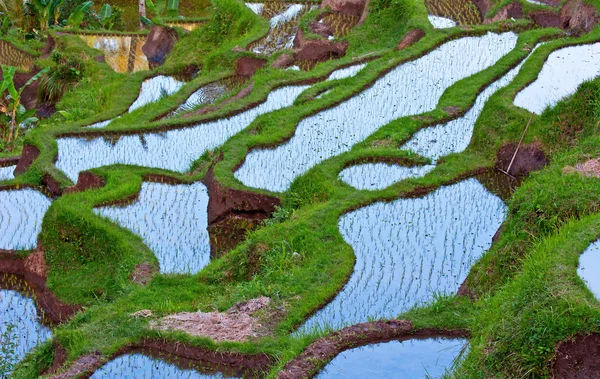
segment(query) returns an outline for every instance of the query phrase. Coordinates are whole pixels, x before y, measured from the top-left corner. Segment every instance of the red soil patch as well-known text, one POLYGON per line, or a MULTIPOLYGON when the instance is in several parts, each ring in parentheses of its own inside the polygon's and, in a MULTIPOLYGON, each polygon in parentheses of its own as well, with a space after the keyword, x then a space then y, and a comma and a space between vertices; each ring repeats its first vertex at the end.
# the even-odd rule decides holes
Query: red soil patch
POLYGON ((562 169, 564 173, 572 173, 576 172, 584 175, 590 177, 600 178, 600 158, 594 158, 580 163, 578 163, 574 166, 576 167, 568 166, 562 169))
POLYGON ((483 24, 488 24, 499 21, 506 20, 512 18, 518 19, 523 18, 523 8, 521 2, 513 3, 507 5, 500 9, 494 17, 485 19, 483 24))
POLYGON ((594 333, 587 335, 579 335, 569 340, 560 342, 556 350, 556 356, 552 366, 552 372, 553 378, 568 379, 594 379, 600 377, 600 334, 594 333))
POLYGON ((334 12, 342 14, 359 18, 362 16, 366 4, 366 0, 324 0, 321 4, 321 9, 328 9, 328 8, 334 12))
POLYGON ((256 73, 259 69, 266 65, 267 61, 263 59, 252 57, 245 57, 238 58, 236 69, 236 75, 243 77, 250 77, 256 73))
MULTIPOLYGON (((78 378, 86 375, 90 375, 104 364, 105 360, 103 355, 99 353, 93 353, 83 356, 78 359, 70 366, 65 370, 60 373, 48 377, 48 379, 67 379, 78 378)), ((57 363, 56 356, 56 351, 55 354, 55 364, 57 363)), ((53 369, 55 366, 53 363, 53 369)))
POLYGON ((414 330, 411 322, 404 320, 392 320, 390 321, 380 321, 357 324, 332 333, 317 340, 307 347, 304 352, 295 359, 287 363, 284 369, 278 373, 277 378, 284 379, 309 378, 314 376, 321 367, 322 363, 330 361, 343 351, 349 349, 374 343, 387 342, 393 340, 407 340, 413 338, 424 338, 437 336, 444 337, 465 337, 469 334, 463 330, 451 331, 439 331, 427 329, 414 330))
POLYGON ((402 50, 416 43, 420 40, 426 35, 424 31, 420 29, 413 29, 406 34, 398 45, 396 49, 398 50, 402 50))
POLYGON ((131 281, 137 284, 142 286, 147 284, 151 281, 155 274, 159 272, 158 268, 154 265, 147 263, 141 263, 136 265, 130 277, 131 281))
POLYGON ((533 12, 529 14, 529 18, 536 24, 543 27, 566 28, 560 15, 554 12, 550 11, 539 11, 537 12, 533 12))
POLYGON ((106 184, 104 178, 101 177, 91 172, 80 172, 79 175, 78 180, 76 185, 66 188, 64 192, 68 194, 73 193, 82 192, 89 189, 95 189, 103 187, 106 184))
POLYGON ((277 58, 271 65, 272 68, 284 69, 289 67, 293 65, 294 61, 293 57, 291 55, 287 54, 283 54, 277 58))
POLYGON ((294 49, 295 53, 294 56, 295 60, 304 60, 318 62, 325 61, 331 59, 337 59, 345 56, 348 46, 348 42, 337 42, 321 39, 305 39, 302 30, 299 30, 294 39, 294 49))
POLYGON ((40 150, 36 146, 30 145, 24 145, 20 159, 15 170, 15 175, 20 175, 27 171, 31 165, 37 158, 40 154, 40 150))
POLYGON ((566 27, 566 29, 572 30, 578 32, 588 33, 594 28, 600 19, 600 16, 593 5, 584 3, 582 0, 570 0, 562 7, 560 14, 561 19, 566 27))

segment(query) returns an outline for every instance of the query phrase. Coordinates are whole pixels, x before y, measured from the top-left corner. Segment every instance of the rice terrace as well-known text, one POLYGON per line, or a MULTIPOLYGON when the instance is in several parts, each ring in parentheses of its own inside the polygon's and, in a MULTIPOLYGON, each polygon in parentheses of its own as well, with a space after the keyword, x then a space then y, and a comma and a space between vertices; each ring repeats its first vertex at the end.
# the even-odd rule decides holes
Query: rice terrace
POLYGON ((0 378, 144 378, 600 378, 600 0, 290 0, 0 0, 0 378))

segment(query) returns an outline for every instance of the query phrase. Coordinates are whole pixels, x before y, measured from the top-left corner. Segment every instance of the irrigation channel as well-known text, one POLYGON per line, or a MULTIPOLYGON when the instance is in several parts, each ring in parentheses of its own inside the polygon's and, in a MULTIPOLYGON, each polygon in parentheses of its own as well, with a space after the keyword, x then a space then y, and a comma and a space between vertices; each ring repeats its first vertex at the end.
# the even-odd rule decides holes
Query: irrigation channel
POLYGON ((450 373, 466 348, 467 341, 463 339, 443 338, 428 338, 426 339, 412 339, 404 341, 392 341, 355 348, 343 352, 331 361, 315 378, 320 379, 349 378, 359 379, 366 378, 372 379, 381 378, 441 378, 445 373, 450 373))

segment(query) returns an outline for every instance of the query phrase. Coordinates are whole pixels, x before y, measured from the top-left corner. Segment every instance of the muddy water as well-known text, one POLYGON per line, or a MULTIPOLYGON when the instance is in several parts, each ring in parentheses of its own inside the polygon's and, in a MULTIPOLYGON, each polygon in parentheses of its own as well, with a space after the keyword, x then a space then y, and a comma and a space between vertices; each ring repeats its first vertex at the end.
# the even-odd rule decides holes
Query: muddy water
POLYGON ((432 15, 428 15, 428 18, 434 29, 438 29, 451 28, 456 26, 457 24, 456 22, 450 19, 444 17, 432 15))
POLYGON ((14 179, 14 171, 16 167, 17 166, 8 166, 6 167, 0 167, 0 181, 14 179))
POLYGON ((446 373, 450 373, 461 356, 467 343, 465 339, 431 338, 427 339, 415 339, 404 341, 393 341, 365 346, 344 351, 331 361, 316 378, 320 379, 337 378, 375 379, 384 378, 440 378, 446 373))
POLYGON ((513 104, 541 115, 545 108, 553 106, 562 99, 575 93, 579 85, 585 81, 590 80, 600 75, 600 42, 594 44, 566 47, 551 53, 535 81, 518 93, 513 104))
POLYGON ((307 88, 307 86, 295 86, 282 88, 271 92, 265 102, 256 107, 231 117, 210 122, 202 123, 192 127, 159 133, 149 133, 137 135, 120 137, 115 141, 108 140, 101 137, 88 140, 83 138, 63 138, 57 140, 59 155, 56 165, 62 171, 75 182, 79 172, 93 168, 119 163, 166 169, 179 172, 184 172, 189 169, 193 161, 198 159, 205 151, 218 147, 231 137, 245 128, 260 115, 292 105, 297 96, 307 88))
POLYGON ((210 253, 207 216, 208 194, 206 187, 201 183, 196 183, 189 185, 172 185, 156 183, 143 183, 139 198, 133 204, 125 206, 114 206, 95 209, 95 213, 108 218, 125 228, 140 236, 144 242, 156 255, 162 273, 197 273, 209 263, 210 253))
MULTIPOLYGON (((469 144, 474 130, 475 124, 481 113, 488 99, 499 90, 509 84, 517 75, 522 66, 525 62, 527 58, 517 66, 500 79, 493 83, 482 92, 477 98, 472 108, 462 117, 453 120, 447 123, 437 125, 423 129, 416 133, 401 149, 410 150, 418 154, 431 159, 435 162, 440 158, 451 153, 459 153, 465 150, 469 144)), ((532 51, 538 48, 539 44, 532 51)))
POLYGON ((205 374, 190 368, 182 368, 175 364, 147 356, 140 353, 134 353, 121 356, 109 362, 103 366, 91 376, 91 379, 111 379, 116 378, 139 379, 170 379, 174 378, 181 379, 198 379, 221 378, 230 378, 231 376, 219 373, 205 374))
POLYGON ((395 164, 379 163, 366 163, 348 167, 340 172, 339 177, 345 183, 355 188, 362 190, 381 190, 401 180, 412 178, 422 177, 435 168, 435 166, 431 165, 410 167, 406 167, 395 164))
POLYGON ((342 216, 338 226, 345 240, 353 249, 356 259, 354 270, 347 284, 334 300, 313 316, 300 328, 300 332, 327 326, 337 329, 345 326, 380 318, 392 318, 414 307, 432 301, 436 294, 454 295, 466 277, 471 267, 491 245, 492 238, 506 216, 506 207, 501 199, 490 193, 476 179, 469 179, 453 185, 442 187, 422 198, 400 199, 390 203, 375 203, 342 216))
POLYGON ((600 300, 600 275, 597 274, 600 270, 600 240, 591 244, 579 258, 578 274, 585 283, 590 291, 593 293, 596 299, 600 300))
POLYGON ((113 36, 91 35, 80 34, 79 37, 89 46, 103 52, 107 64, 114 70, 121 73, 131 72, 135 72, 149 69, 149 66, 146 55, 143 53, 142 48, 146 40, 146 36, 113 36))
MULTIPOLYGON (((138 96, 129 108, 128 113, 152 103, 156 102, 163 98, 172 94, 180 90, 185 83, 169 76, 160 75, 147 79, 142 82, 138 96)), ((88 126, 88 128, 102 128, 108 125, 113 119, 99 122, 88 126)))
POLYGON ((32 297, 33 291, 29 290, 25 282, 13 276, 7 276, 0 273, 0 343, 3 348, 0 348, 0 361, 7 362, 14 364, 24 358, 26 354, 39 344, 51 338, 51 332, 49 328, 42 324, 42 318, 36 308, 35 303, 32 297), (18 287, 19 291, 13 290, 18 287))
POLYGON ((26 250, 34 248, 37 242, 37 236, 41 230, 42 220, 51 203, 49 199, 39 192, 31 189, 23 189, 21 190, 14 190, 0 191, 0 249, 11 250, 26 250))
POLYGON ((463 38, 449 42, 423 57, 399 66, 375 82, 373 86, 343 103, 302 120, 297 127, 294 137, 287 143, 274 149, 256 150, 247 155, 245 163, 234 175, 247 186, 280 192, 288 189, 293 180, 324 160, 350 150, 353 145, 365 139, 382 126, 393 120, 404 116, 415 115, 435 109, 438 101, 445 90, 459 80, 472 75, 493 65, 516 45, 517 35, 513 33, 495 34, 489 33, 484 36, 463 38))

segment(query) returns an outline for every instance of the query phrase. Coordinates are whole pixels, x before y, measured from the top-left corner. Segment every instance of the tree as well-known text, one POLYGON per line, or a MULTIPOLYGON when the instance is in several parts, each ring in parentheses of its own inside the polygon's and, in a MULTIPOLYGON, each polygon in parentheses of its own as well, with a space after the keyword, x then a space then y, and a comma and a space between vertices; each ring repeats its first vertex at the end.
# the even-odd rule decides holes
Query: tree
POLYGON ((140 29, 144 29, 145 28, 145 24, 143 21, 146 17, 146 4, 145 0, 138 0, 139 11, 140 21, 140 29))

